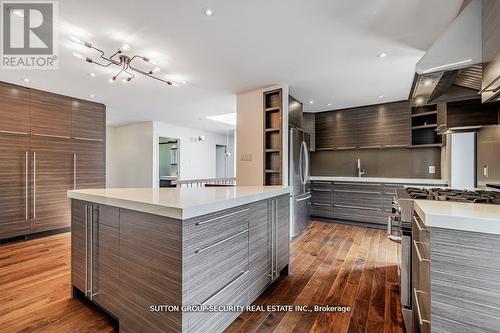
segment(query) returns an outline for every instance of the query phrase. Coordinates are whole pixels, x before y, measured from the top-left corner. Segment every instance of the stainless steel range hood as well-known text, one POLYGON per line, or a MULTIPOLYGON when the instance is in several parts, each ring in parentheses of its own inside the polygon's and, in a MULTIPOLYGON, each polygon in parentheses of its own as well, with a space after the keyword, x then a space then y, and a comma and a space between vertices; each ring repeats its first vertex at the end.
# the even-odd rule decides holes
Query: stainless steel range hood
POLYGON ((429 49, 416 65, 416 73, 410 96, 410 102, 414 106, 459 100, 478 98, 478 94, 481 89, 482 71, 481 12, 481 1, 474 0, 469 3, 441 36, 429 49))

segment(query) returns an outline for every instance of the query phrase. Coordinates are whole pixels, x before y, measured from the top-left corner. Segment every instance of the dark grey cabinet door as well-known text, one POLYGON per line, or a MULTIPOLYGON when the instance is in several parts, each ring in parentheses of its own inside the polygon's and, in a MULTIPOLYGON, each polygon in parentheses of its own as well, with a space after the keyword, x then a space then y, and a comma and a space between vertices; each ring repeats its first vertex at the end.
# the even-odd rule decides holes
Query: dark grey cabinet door
POLYGON ((279 197, 275 199, 277 204, 276 227, 277 234, 276 237, 276 251, 277 255, 276 257, 277 273, 279 273, 284 267, 288 265, 289 261, 289 250, 290 228, 290 196, 285 195, 279 197))
POLYGON ((271 281, 271 221, 269 218, 268 201, 261 201, 251 205, 249 237, 249 245, 250 249, 249 254, 249 296, 252 302, 271 281))
POLYGON ((29 233, 29 214, 28 210, 29 206, 29 163, 28 158, 29 138, 11 135, 4 135, 0 134, 0 239, 24 235, 29 233))
POLYGON ((72 285, 85 293, 87 290, 87 243, 88 242, 86 212, 86 203, 82 201, 72 200, 71 207, 71 275, 72 285))
POLYGON ((67 198, 67 191, 73 189, 74 183, 74 178, 73 155, 71 148, 71 143, 69 139, 38 137, 32 137, 31 141, 32 155, 32 175, 33 179, 32 184, 32 217, 30 229, 31 233, 46 231, 70 226, 70 199, 67 198))
POLYGON ((93 235, 92 268, 92 299, 114 315, 118 316, 119 305, 115 298, 119 291, 119 208, 100 205, 93 205, 93 226, 92 231, 93 235))

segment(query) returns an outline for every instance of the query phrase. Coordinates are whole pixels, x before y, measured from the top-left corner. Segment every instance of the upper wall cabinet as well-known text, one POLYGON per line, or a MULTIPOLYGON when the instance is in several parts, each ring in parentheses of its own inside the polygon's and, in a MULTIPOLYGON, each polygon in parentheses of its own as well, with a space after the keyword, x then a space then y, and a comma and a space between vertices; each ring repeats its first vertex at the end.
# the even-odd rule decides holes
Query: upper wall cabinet
POLYGON ((482 0, 482 50, 484 67, 483 71, 482 88, 482 102, 500 101, 500 1, 496 0, 482 0))
POLYGON ((28 89, 3 83, 0 83, 0 134, 4 133, 13 134, 22 134, 26 135, 29 134, 30 126, 30 116, 29 99, 30 93, 28 89))
POLYGON ((326 150, 367 149, 408 147, 410 144, 410 117, 411 111, 407 101, 403 101, 341 110, 318 113, 316 115, 316 150, 326 150))
POLYGON ((82 101, 72 101, 72 108, 73 112, 72 119, 72 134, 74 138, 78 140, 97 141, 104 141, 105 116, 105 107, 104 105, 86 101, 82 101))
POLYGON ((41 91, 31 90, 31 134, 37 136, 63 138, 69 139, 71 135, 72 99, 68 97, 62 96, 41 91))

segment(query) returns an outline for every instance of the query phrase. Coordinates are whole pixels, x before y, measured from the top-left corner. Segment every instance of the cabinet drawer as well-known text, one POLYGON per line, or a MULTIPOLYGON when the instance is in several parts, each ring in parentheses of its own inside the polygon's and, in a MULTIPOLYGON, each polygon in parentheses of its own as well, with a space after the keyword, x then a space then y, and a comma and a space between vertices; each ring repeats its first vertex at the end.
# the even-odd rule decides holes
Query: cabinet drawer
POLYGON ((364 207, 360 206, 344 205, 338 204, 336 203, 333 208, 333 214, 334 218, 362 222, 382 224, 386 224, 389 214, 384 212, 380 208, 364 207))
POLYGON ((321 203, 332 204, 333 200, 333 190, 329 189, 311 189, 311 200, 312 202, 321 203))
POLYGON ((332 218, 333 216, 333 206, 331 203, 319 202, 312 201, 311 204, 311 215, 314 216, 332 218))
POLYGON ((186 304, 195 304, 202 303, 215 293, 226 285, 242 272, 248 270, 249 256, 249 231, 247 229, 226 237, 221 237, 216 241, 204 247, 197 248, 194 251, 190 250, 186 255, 187 280, 188 282, 187 300, 186 304))
POLYGON ((227 237, 229 237, 241 231, 249 229, 249 222, 250 210, 249 206, 242 206, 212 214, 205 215, 201 217, 194 218, 186 221, 186 244, 189 251, 195 251, 198 249, 203 248, 227 237))
MULTIPOLYGON (((249 282, 248 279, 248 271, 243 271, 236 275, 227 283, 208 297, 203 303, 202 305, 220 305, 225 306, 230 305, 234 306, 237 305, 246 305, 248 301, 247 287, 249 282)), ((235 312, 199 312, 195 313, 187 313, 189 332, 195 333, 202 332, 221 332, 232 322, 238 317, 239 313, 235 312)))
POLYGON ((333 182, 327 181, 311 181, 310 184, 310 188, 313 189, 331 189, 333 185, 333 182))

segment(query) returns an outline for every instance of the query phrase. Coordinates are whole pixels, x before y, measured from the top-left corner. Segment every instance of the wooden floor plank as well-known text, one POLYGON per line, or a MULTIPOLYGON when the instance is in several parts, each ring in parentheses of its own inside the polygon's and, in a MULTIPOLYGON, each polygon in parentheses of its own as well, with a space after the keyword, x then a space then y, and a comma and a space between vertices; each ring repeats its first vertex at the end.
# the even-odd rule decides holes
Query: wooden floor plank
MULTIPOLYGON (((242 313, 226 332, 369 332, 404 332, 400 310, 398 258, 398 245, 389 241, 383 231, 348 225, 314 221, 306 232, 291 242, 291 270, 289 276, 282 276, 256 300, 254 304, 339 305, 350 305, 354 311, 345 314, 308 312, 258 313, 242 313)), ((0 246, 0 333, 21 332, 117 332, 116 323, 98 308, 85 300, 70 298, 70 233, 0 246)))

